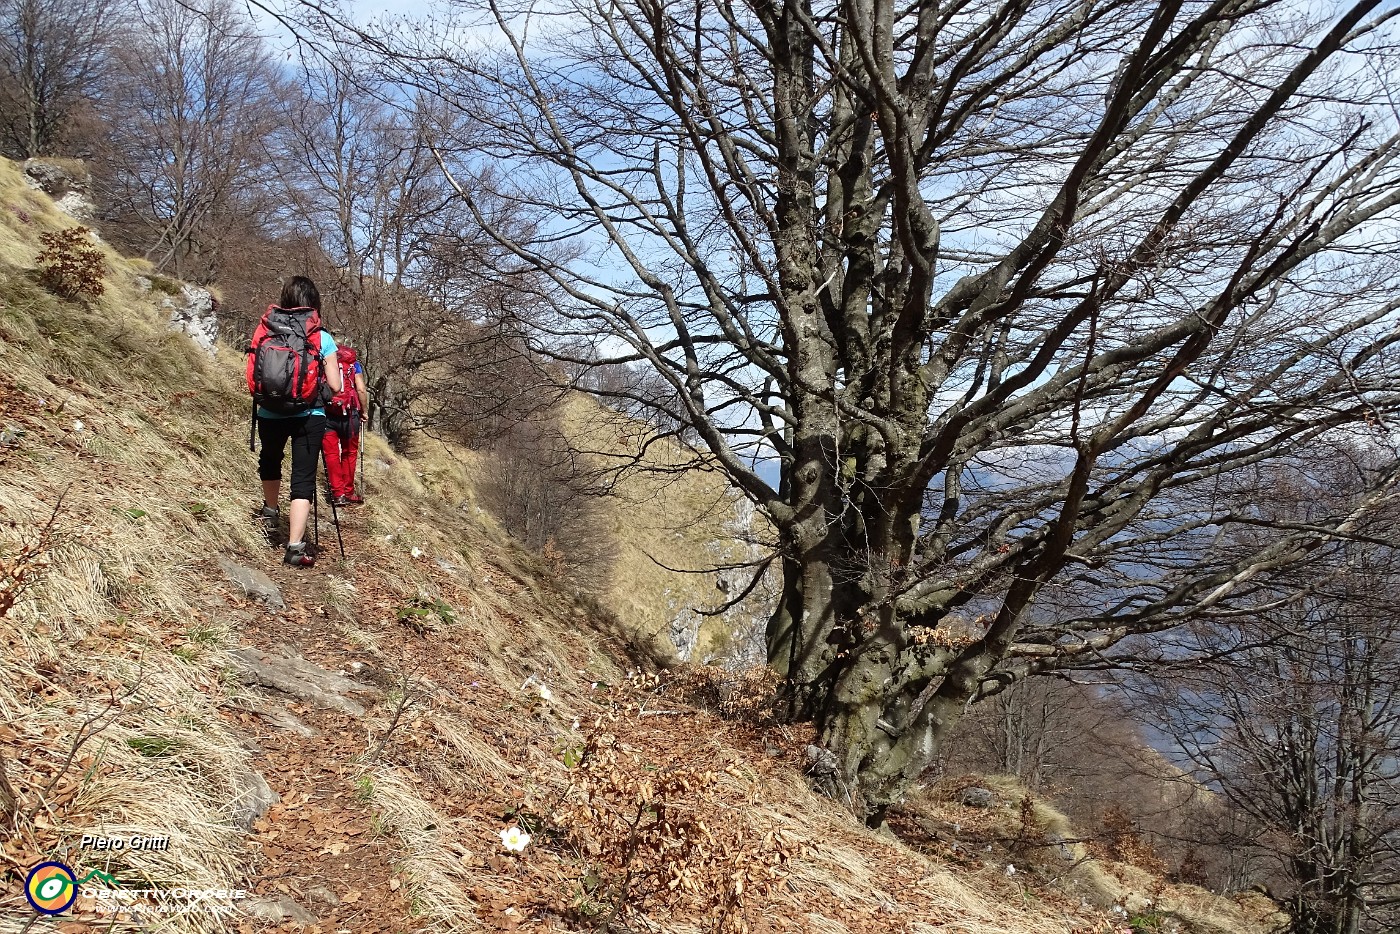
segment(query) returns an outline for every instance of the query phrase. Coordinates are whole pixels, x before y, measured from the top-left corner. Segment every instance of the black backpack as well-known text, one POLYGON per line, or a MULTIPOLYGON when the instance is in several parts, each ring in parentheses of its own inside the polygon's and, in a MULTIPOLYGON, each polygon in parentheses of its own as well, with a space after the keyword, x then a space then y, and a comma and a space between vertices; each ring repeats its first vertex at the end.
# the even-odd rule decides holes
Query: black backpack
POLYGON ((255 329, 250 347, 246 376, 249 390, 256 404, 278 415, 297 415, 324 404, 329 395, 321 357, 321 325, 319 313, 313 309, 286 309, 270 306, 255 329))
POLYGON ((248 353, 246 380, 253 402, 253 425, 250 429, 250 450, 253 449, 257 408, 261 407, 277 415, 294 416, 325 405, 331 394, 324 372, 321 338, 323 331, 318 311, 308 308, 284 309, 274 305, 267 309, 254 332, 248 353))

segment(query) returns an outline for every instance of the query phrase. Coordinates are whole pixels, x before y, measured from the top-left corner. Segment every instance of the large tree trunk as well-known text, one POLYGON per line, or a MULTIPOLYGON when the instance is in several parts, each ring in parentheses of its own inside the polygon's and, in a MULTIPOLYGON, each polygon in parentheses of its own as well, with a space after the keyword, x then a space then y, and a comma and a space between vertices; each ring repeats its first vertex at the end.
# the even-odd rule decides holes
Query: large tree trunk
POLYGON ((865 618, 851 611, 848 588, 833 585, 830 565, 801 564, 797 578, 786 579, 783 596, 769 628, 769 657, 780 673, 785 673, 786 711, 790 719, 814 722, 820 744, 837 757, 841 792, 856 815, 875 827, 883 822, 887 808, 901 800, 912 783, 926 770, 965 709, 989 660, 972 669, 944 677, 929 697, 920 702, 947 653, 907 644, 891 609, 865 618), (815 629, 826 632, 824 638, 804 640, 795 636, 815 629))
POLYGON ((809 521, 785 531, 784 590, 768 631, 769 661, 785 679, 786 714, 792 719, 813 722, 821 745, 833 753, 839 765, 839 789, 853 811, 870 825, 882 824, 887 807, 899 801, 932 761, 995 659, 976 655, 957 667, 954 653, 915 639, 894 606, 895 581, 912 553, 918 510, 912 505, 901 511, 898 497, 861 503, 836 491, 809 521))

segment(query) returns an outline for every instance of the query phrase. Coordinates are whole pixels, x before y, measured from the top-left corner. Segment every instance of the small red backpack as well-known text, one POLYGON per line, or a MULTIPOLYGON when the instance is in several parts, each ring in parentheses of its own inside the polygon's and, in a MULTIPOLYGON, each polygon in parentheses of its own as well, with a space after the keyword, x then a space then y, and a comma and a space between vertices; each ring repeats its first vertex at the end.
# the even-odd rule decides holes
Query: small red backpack
POLYGON ((344 418, 360 411, 361 405, 359 395, 355 386, 355 367, 358 355, 354 349, 347 347, 340 347, 337 352, 337 364, 340 369, 342 380, 342 389, 332 397, 325 407, 328 416, 344 418))

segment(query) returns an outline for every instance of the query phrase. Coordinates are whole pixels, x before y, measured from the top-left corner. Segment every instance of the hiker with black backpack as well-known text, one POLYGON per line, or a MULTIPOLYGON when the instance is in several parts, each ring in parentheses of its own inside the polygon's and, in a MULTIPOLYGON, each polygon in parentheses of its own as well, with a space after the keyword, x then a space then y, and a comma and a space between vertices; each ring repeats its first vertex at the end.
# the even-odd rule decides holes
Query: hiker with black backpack
POLYGON ((355 472, 358 455, 362 414, 368 407, 367 389, 362 367, 353 348, 342 346, 337 350, 337 363, 343 387, 326 405, 327 427, 322 441, 328 482, 333 506, 360 505, 365 501, 355 487, 355 472))
POLYGON ((292 455, 290 483, 289 532, 283 563, 299 567, 312 567, 316 558, 306 547, 305 532, 316 490, 316 475, 326 423, 325 404, 343 388, 340 367, 326 363, 336 355, 337 346, 332 335, 322 327, 320 315, 321 298, 315 283, 303 276, 294 276, 285 281, 278 304, 269 306, 253 334, 245 373, 254 404, 250 443, 254 429, 262 446, 259 458, 259 473, 263 489, 263 504, 258 516, 273 530, 278 526, 282 460, 289 441, 292 455))

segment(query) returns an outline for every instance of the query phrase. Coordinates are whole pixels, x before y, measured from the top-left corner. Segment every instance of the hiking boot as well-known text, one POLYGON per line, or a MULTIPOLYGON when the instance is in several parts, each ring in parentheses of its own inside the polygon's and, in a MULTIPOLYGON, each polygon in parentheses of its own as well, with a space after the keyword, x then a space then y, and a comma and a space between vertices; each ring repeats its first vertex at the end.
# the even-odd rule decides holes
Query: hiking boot
POLYGON ((350 505, 352 501, 348 496, 336 496, 331 501, 332 506, 339 508, 350 505))
POLYGON ((357 493, 353 491, 344 498, 349 505, 358 505, 364 503, 364 498, 357 493))
POLYGON ((254 513, 254 519, 262 529, 270 544, 275 545, 280 532, 280 510, 276 507, 272 507, 265 504, 254 513))
POLYGON ((314 556, 310 554, 305 542, 288 543, 284 556, 284 564, 299 567, 312 567, 315 562, 314 556))

